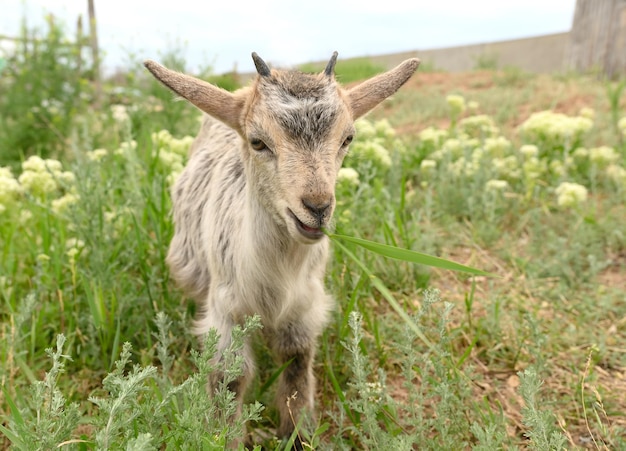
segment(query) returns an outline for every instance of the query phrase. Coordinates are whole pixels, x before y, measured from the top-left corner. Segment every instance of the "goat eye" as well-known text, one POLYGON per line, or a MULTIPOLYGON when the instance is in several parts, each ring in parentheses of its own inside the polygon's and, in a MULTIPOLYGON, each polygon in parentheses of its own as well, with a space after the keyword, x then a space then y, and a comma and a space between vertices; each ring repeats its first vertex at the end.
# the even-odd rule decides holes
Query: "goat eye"
POLYGON ((258 139, 250 139, 250 144, 253 149, 257 151, 261 151, 268 150, 268 148, 266 145, 262 140, 258 139))
POLYGON ((353 136, 351 135, 349 135, 344 141, 342 145, 342 147, 345 147, 349 145, 353 140, 353 136))

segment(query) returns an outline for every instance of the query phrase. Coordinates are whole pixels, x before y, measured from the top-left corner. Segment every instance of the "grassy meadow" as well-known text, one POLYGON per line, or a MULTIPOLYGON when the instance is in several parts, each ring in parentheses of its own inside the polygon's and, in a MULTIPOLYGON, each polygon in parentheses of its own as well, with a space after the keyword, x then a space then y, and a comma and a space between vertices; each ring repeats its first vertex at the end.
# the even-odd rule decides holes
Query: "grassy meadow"
MULTIPOLYGON (((492 274, 477 276, 385 258, 345 240, 334 241, 326 286, 338 303, 319 345, 316 362, 318 419, 315 431, 300 431, 307 448, 389 450, 626 449, 626 84, 578 74, 535 75, 510 68, 455 74, 420 70, 395 96, 357 124, 357 135, 339 176, 334 232, 446 258, 492 274)), ((169 189, 182 169, 201 114, 190 105, 176 100, 135 62, 104 84, 101 97, 93 88, 89 62, 76 63, 76 50, 66 46, 62 30, 52 26, 37 44, 17 47, 0 76, 0 449, 94 449, 221 449, 247 429, 263 450, 284 447, 275 437, 274 383, 280 371, 262 344, 257 345, 260 371, 241 419, 232 424, 224 419, 234 407, 232 394, 225 389, 210 398, 204 389, 217 337, 207 336, 203 347, 188 331, 196 309, 171 283, 164 260, 172 232, 169 189)), ((224 364, 233 378, 241 368, 236 348, 260 327, 253 317, 237 333, 224 364)), ((349 84, 380 70, 373 62, 337 62, 338 77, 349 84)), ((184 63, 175 51, 162 55, 162 63, 182 70, 184 63)), ((211 78, 229 89, 237 86, 237 76, 211 78)))

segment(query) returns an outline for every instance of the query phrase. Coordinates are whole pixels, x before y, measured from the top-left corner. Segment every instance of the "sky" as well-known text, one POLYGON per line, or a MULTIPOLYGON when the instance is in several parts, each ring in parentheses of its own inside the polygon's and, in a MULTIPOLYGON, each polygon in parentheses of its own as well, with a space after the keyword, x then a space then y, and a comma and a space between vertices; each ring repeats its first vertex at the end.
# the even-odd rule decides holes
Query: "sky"
MULTIPOLYGON (((174 51, 186 60, 188 70, 192 71, 211 66, 216 74, 235 69, 243 73, 255 70, 250 55, 254 50, 271 65, 287 67, 306 62, 327 60, 336 49, 343 58, 448 47, 519 38, 567 31, 571 28, 576 0, 319 0, 300 2, 292 0, 181 0, 171 1, 141 0, 95 0, 99 43, 104 55, 104 66, 107 72, 147 59, 159 60, 162 55, 174 51)), ((23 17, 29 27, 44 27, 46 13, 53 13, 69 35, 75 35, 77 16, 83 14, 83 24, 87 25, 87 0, 2 0, 0 19, 0 35, 18 36, 23 17)))

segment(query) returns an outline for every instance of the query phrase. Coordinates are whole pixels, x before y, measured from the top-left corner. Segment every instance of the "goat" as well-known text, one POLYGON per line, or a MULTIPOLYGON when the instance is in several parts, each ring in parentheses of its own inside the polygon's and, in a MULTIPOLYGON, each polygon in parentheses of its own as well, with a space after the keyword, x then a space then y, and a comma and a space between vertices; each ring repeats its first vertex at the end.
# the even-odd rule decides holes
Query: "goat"
MULTIPOLYGON (((143 63, 159 81, 205 113, 200 131, 191 148, 189 162, 172 189, 175 232, 166 258, 173 277, 186 294, 197 301, 201 309, 194 331, 201 336, 214 327, 219 334, 218 353, 230 344, 232 327, 243 323, 245 316, 260 315, 263 332, 280 365, 289 362, 279 379, 277 393, 280 421, 278 437, 290 437, 301 418, 313 414, 315 384, 313 365, 316 343, 334 303, 325 292, 323 283, 329 243, 323 229, 329 226, 335 206, 334 188, 337 174, 355 133, 354 121, 398 90, 418 68, 419 59, 408 59, 395 68, 348 89, 341 87, 335 80, 334 72, 337 56, 335 52, 323 72, 315 75, 297 71, 272 69, 254 52, 252 56, 258 74, 250 86, 231 93, 196 78, 172 71, 150 60, 143 63)), ((253 374, 254 364, 250 344, 244 345, 244 374, 229 387, 235 392, 240 410, 245 389, 253 374)))

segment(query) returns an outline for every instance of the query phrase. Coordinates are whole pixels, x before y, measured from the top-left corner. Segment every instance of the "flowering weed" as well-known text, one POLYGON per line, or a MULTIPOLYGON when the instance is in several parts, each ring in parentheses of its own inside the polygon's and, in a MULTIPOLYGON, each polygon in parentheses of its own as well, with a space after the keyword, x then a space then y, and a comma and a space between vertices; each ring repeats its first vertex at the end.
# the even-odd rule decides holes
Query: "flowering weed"
MULTIPOLYGON (((507 85, 479 74, 426 74, 455 81, 448 91, 425 84, 398 95, 387 109, 358 122, 356 136, 337 181, 336 233, 388 245, 449 258, 500 277, 454 273, 373 255, 347 239, 334 246, 327 284, 338 304, 321 344, 317 369, 320 416, 317 430, 303 440, 316 449, 441 449, 582 448, 592 440, 600 447, 622 449, 626 400, 620 386, 626 362, 619 344, 624 341, 623 318, 626 177, 626 123, 621 102, 617 125, 620 137, 608 134, 609 106, 595 103, 565 111, 550 100, 565 88, 552 90, 549 99, 526 108, 513 100, 535 98, 537 85, 531 75, 507 85), (509 122, 514 111, 524 115, 509 122)), ((204 390, 216 338, 210 334, 203 348, 187 332, 196 307, 185 302, 171 283, 164 257, 172 232, 169 189, 184 166, 199 114, 128 72, 125 89, 112 89, 102 109, 73 117, 73 126, 51 155, 17 157, 0 169, 0 415, 1 447, 88 449, 222 449, 251 427, 253 441, 270 450, 281 446, 274 437, 276 412, 255 403, 247 405, 240 424, 223 421, 234 404, 226 388, 213 398, 204 390)), ((259 402, 270 404, 278 368, 252 384, 259 402)), ((238 374, 237 344, 259 326, 253 319, 234 336, 228 374, 238 374)), ((47 109, 66 108, 50 100, 47 109)))

